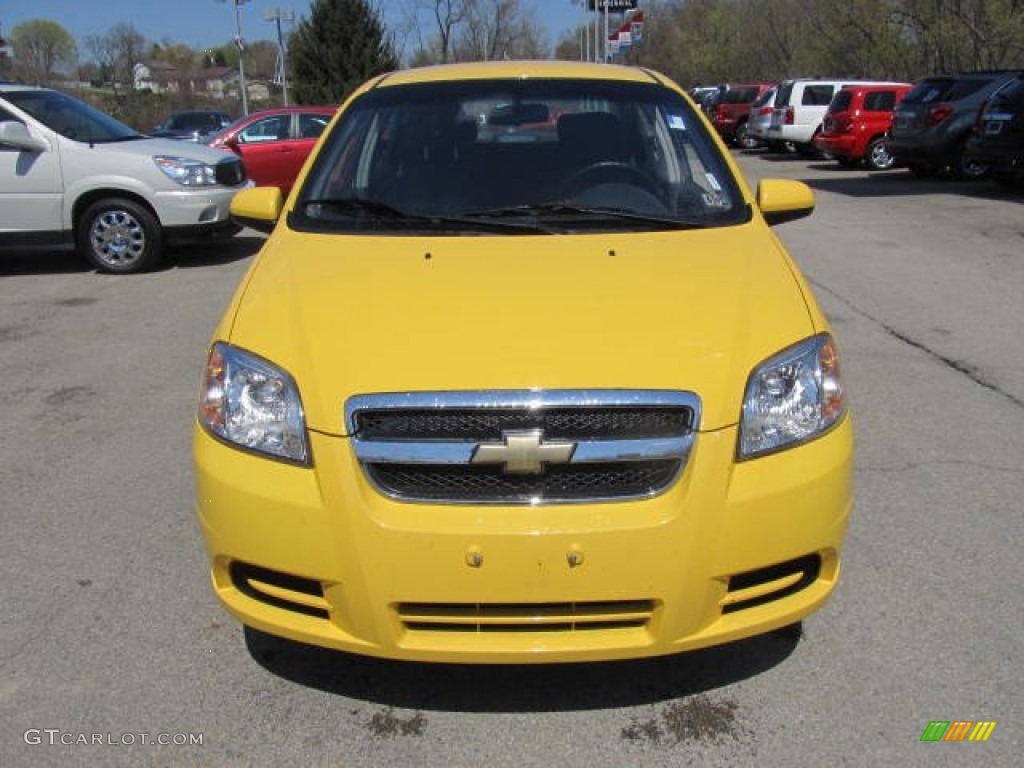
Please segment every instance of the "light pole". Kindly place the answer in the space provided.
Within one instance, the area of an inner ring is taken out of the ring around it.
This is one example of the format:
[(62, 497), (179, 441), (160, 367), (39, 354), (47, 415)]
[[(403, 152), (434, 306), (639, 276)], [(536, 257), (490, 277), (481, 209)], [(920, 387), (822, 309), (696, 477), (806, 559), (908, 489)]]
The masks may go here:
[(288, 107), (288, 93), (286, 55), (286, 49), (282, 32), (281, 22), (284, 21), (290, 22), (294, 21), (294, 13), (291, 9), (267, 8), (264, 13), (265, 20), (275, 22), (279, 48), (279, 55), (280, 67), (279, 72), (283, 93), (283, 105)]
[[(247, 116), (249, 112), (248, 106), (247, 92), (244, 69), (244, 43), (241, 32), (239, 7), (250, 0), (231, 0), (234, 6), (235, 22), (236, 31), (235, 40), (239, 53), (239, 77), (243, 111), (243, 115)], [(220, 3), (227, 2), (227, 0), (216, 0)]]

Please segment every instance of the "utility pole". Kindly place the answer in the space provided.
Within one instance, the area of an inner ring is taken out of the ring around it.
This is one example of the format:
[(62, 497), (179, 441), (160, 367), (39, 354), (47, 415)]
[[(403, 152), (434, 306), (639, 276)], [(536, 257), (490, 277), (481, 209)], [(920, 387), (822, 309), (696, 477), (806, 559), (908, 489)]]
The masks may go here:
[(294, 22), (294, 12), (290, 9), (282, 9), (274, 7), (265, 9), (264, 14), (265, 20), (275, 22), (279, 49), (279, 60), (280, 64), (278, 72), (283, 91), (283, 106), (289, 106), (288, 93), (286, 55), (286, 49), (282, 32), (281, 21)]
[[(240, 6), (250, 0), (229, 0), (234, 4), (235, 25), (236, 31), (235, 40), (239, 53), (239, 78), (242, 102), (243, 116), (249, 115), (248, 105), (247, 90), (244, 69), (244, 43), (241, 32), (240, 19)], [(228, 0), (217, 0), (221, 4)]]

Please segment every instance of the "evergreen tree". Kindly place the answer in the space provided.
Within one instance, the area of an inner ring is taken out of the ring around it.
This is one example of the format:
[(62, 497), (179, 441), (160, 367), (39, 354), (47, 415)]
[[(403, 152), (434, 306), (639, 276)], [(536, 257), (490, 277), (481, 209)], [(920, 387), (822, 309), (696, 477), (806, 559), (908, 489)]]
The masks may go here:
[(291, 38), (288, 51), (289, 65), (289, 83), (297, 103), (339, 104), (361, 84), (371, 77), (396, 69), (398, 64), (394, 49), (376, 9), (366, 0), (313, 0), (310, 18), (303, 18)]

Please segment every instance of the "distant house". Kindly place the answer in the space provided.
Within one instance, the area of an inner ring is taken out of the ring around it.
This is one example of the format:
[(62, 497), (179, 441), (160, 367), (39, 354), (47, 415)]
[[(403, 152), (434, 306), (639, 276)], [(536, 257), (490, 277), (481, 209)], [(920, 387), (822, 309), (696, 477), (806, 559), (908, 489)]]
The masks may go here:
[(156, 61), (136, 63), (133, 68), (133, 85), (136, 90), (148, 90), (154, 93), (187, 93), (202, 94), (217, 99), (222, 99), (229, 95), (229, 83), (234, 81), (237, 92), (237, 69), (226, 67), (214, 67), (203, 69), (182, 70), (169, 63)]

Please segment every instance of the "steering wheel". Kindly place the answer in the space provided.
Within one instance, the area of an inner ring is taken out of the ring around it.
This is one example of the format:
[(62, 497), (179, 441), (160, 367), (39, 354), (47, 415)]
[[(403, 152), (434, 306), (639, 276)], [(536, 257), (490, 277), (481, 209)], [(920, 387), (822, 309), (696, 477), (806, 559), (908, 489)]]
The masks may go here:
[(623, 184), (640, 188), (660, 199), (662, 192), (656, 181), (645, 172), (631, 165), (618, 161), (599, 161), (584, 167), (572, 174), (562, 185), (562, 195), (569, 200), (590, 188), (604, 184)]

